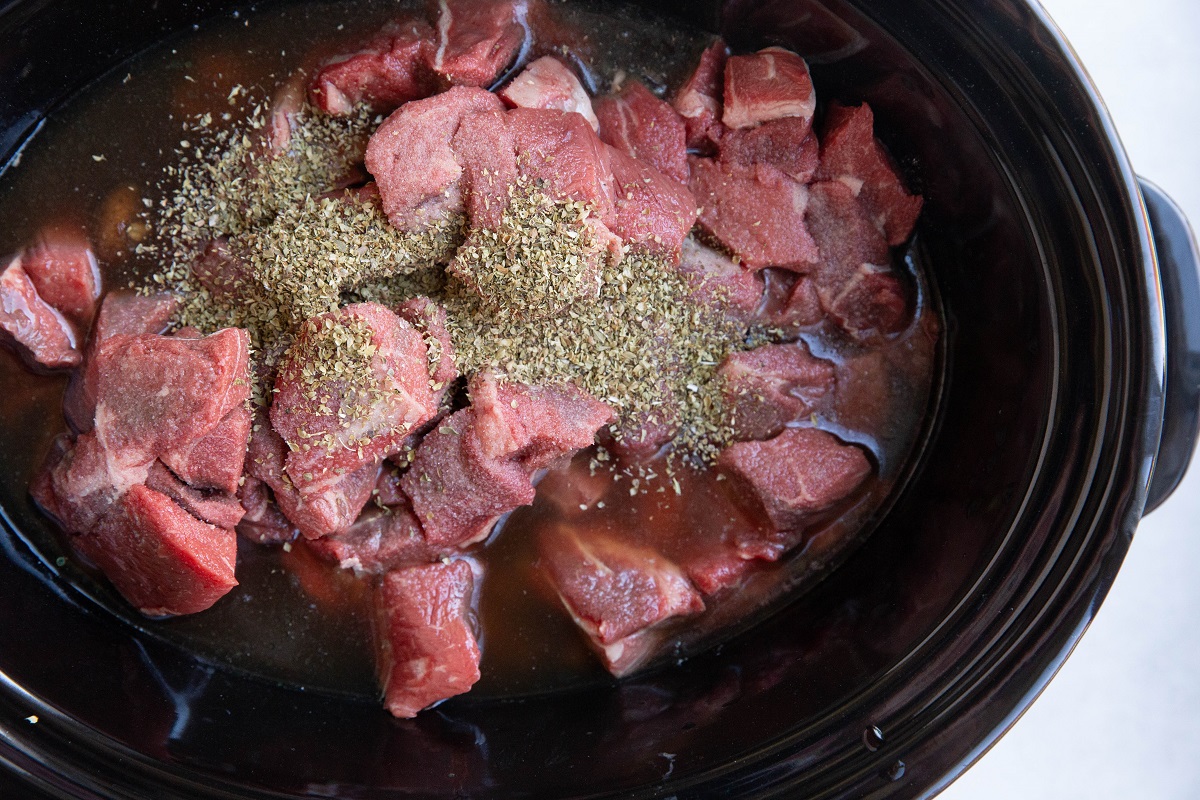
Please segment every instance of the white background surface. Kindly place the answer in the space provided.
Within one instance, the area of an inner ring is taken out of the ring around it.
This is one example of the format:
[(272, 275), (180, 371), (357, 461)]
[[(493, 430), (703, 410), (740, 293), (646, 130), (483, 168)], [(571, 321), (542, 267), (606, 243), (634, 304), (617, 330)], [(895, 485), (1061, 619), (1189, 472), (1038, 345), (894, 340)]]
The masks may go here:
[[(1143, 521), (1113, 588), (1088, 632), (1056, 677), (1023, 718), (977, 764), (939, 796), (939, 800), (1116, 800), (1200, 800), (1200, 459), (1164, 506)], [(1059, 25), (1089, 71), (1114, 118), (1136, 172), (1158, 184), (1182, 206), (1195, 226), (1200, 226), (1200, 0), (1043, 0), (1043, 5)]]

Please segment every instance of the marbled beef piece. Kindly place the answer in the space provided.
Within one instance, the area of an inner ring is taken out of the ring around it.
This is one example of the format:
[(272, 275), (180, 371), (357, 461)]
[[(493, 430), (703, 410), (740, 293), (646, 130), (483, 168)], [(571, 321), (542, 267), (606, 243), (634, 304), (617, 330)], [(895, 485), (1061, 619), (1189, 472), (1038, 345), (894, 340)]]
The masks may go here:
[(95, 430), (111, 461), (120, 465), (148, 465), (162, 454), (186, 453), (190, 446), (214, 432), (235, 409), (242, 408), (249, 400), (249, 340), (245, 330), (229, 328), (199, 339), (152, 335), (114, 336), (102, 341), (96, 350), (97, 378)]
[(395, 227), (405, 231), (419, 231), (433, 224), (449, 220), (463, 213), (463, 201), (460, 180), (463, 171), (451, 147), (451, 142), (463, 119), (473, 114), (504, 109), (503, 103), (492, 93), (477, 88), (457, 87), (438, 95), (406, 104), (386, 119), (370, 138), (366, 152), (366, 166), (377, 184), (384, 212)]
[(652, 641), (647, 633), (654, 626), (669, 619), (698, 613), (704, 610), (704, 603), (678, 566), (654, 550), (617, 539), (600, 530), (582, 529), (575, 525), (559, 524), (545, 527), (539, 532), (538, 547), (542, 566), (566, 608), (610, 671), (619, 677), (640, 663)]
[(762, 442), (740, 442), (729, 446), (719, 456), (717, 466), (731, 480), (741, 500), (758, 514), (764, 514), (779, 531), (799, 530), (812, 515), (828, 509), (854, 492), (872, 472), (872, 466), (860, 448), (843, 444), (827, 432), (812, 428), (788, 428), (772, 439)]
[(101, 280), (96, 258), (90, 244), (81, 234), (63, 229), (46, 229), (40, 235), (37, 242), (22, 253), (22, 266), (41, 298), (75, 324), (80, 335), (86, 332), (94, 316), (101, 291)]
[(53, 369), (76, 367), (81, 361), (78, 334), (66, 317), (40, 297), (32, 281), (22, 266), (22, 257), (16, 256), (0, 275), (0, 326), (20, 348), (26, 357), (37, 364)]
[(799, 117), (787, 117), (782, 119), (769, 121), (753, 128), (730, 130), (721, 139), (718, 158), (725, 163), (747, 166), (754, 164), (768, 164), (775, 167), (790, 177), (802, 183), (808, 183), (816, 173), (819, 163), (819, 144), (811, 125), (811, 120)]
[(457, 551), (454, 547), (438, 547), (427, 542), (416, 518), (405, 505), (383, 508), (369, 508), (348, 529), (308, 542), (309, 548), (322, 558), (359, 574), (380, 574), (406, 566), (431, 563)]
[(430, 25), (421, 20), (398, 20), (386, 26), (358, 52), (340, 57), (322, 67), (309, 88), (309, 101), (328, 114), (349, 115), (359, 103), (367, 105), (374, 113), (389, 113), (405, 103), (426, 97), (436, 91), (435, 79), (427, 65), (434, 54), (436, 33)]
[(106, 294), (98, 311), (85, 352), (83, 367), (73, 374), (66, 390), (64, 401), (64, 412), (68, 422), (76, 434), (91, 431), (94, 423), (98, 371), (94, 354), (101, 343), (117, 335), (162, 334), (179, 305), (179, 296), (165, 292), (143, 295), (130, 291), (117, 291)]
[(609, 145), (631, 157), (645, 162), (664, 175), (686, 185), (689, 173), (686, 155), (686, 134), (684, 120), (671, 105), (655, 96), (639, 80), (631, 79), (626, 81), (617, 94), (599, 99), (595, 103), (600, 138)]
[(298, 529), (280, 510), (268, 485), (264, 481), (247, 474), (238, 492), (238, 497), (244, 513), (236, 528), (237, 533), (250, 541), (260, 544), (276, 544), (293, 541), (299, 534)]
[(765, 440), (778, 434), (787, 423), (807, 419), (813, 414), (823, 411), (831, 400), (835, 384), (835, 369), (832, 362), (812, 356), (805, 343), (765, 344), (753, 350), (733, 353), (726, 357), (718, 371), (723, 396), (730, 411), (730, 418), (736, 436), (740, 439)]
[(474, 416), (472, 429), (484, 458), (497, 461), (513, 460), (530, 472), (544, 468), (593, 444), (597, 430), (616, 419), (612, 409), (574, 385), (532, 386), (499, 379), (489, 372), (475, 373), (468, 386)]
[(433, 51), (426, 62), (443, 86), (490, 87), (516, 59), (521, 49), (531, 38), (529, 27), (530, 16), (537, 13), (538, 0), (496, 0), (489, 2), (474, 0), (437, 0), (428, 4), (436, 21), (437, 37)]
[(882, 234), (869, 217), (849, 186), (839, 180), (813, 184), (810, 188), (810, 201), (806, 221), (822, 255), (821, 263), (812, 276), (823, 310), (852, 336), (864, 340), (895, 333), (904, 328), (908, 319), (908, 305), (903, 285), (892, 267), (889, 248)]
[(386, 708), (398, 718), (411, 718), (423, 709), (469, 690), (479, 678), (480, 653), (474, 629), (474, 615), (471, 605), (476, 579), (472, 566), (462, 559), (449, 562), (414, 566), (393, 571), (384, 576), (375, 596), (377, 668)]
[(748, 167), (689, 156), (691, 168), (690, 188), (701, 209), (699, 220), (701, 226), (737, 256), (746, 267), (756, 269), (772, 265), (804, 273), (812, 269), (819, 261), (820, 253), (805, 225), (804, 218), (808, 202), (808, 191), (804, 186), (768, 164), (756, 164)]
[(689, 295), (693, 301), (721, 312), (734, 319), (748, 321), (753, 317), (759, 308), (764, 292), (764, 281), (758, 271), (748, 269), (735, 262), (725, 254), (701, 244), (692, 237), (687, 237), (682, 244), (679, 269), (689, 288)]
[(694, 224), (699, 210), (694, 199), (686, 186), (671, 179), (651, 166), (614, 148), (610, 148), (610, 159), (615, 186), (615, 202), (616, 218), (611, 230), (629, 246), (678, 260), (682, 243)]
[(768, 47), (754, 54), (731, 56), (725, 62), (722, 122), (730, 129), (753, 128), (763, 123), (788, 117), (796, 117), (811, 123), (816, 104), (816, 98), (807, 64), (796, 54), (780, 47)]
[(449, 387), (459, 375), (455, 359), (455, 349), (447, 327), (447, 317), (445, 308), (428, 297), (420, 296), (409, 299), (395, 308), (395, 313), (423, 335), (427, 350), (430, 386), (439, 409), (443, 406), (449, 395)]
[(188, 485), (160, 461), (155, 461), (149, 469), (145, 486), (167, 496), (193, 516), (202, 521), (221, 528), (233, 529), (239, 524), (245, 513), (242, 505), (233, 494), (220, 491), (204, 491)]
[(894, 246), (903, 243), (911, 233), (922, 206), (922, 198), (908, 193), (891, 158), (873, 133), (873, 112), (867, 103), (857, 107), (847, 107), (833, 103), (826, 113), (817, 178), (823, 181), (839, 181), (847, 185), (862, 204), (872, 221), (881, 229), (888, 244)]
[(695, 70), (678, 90), (672, 104), (685, 122), (687, 147), (705, 155), (713, 154), (724, 132), (724, 126), (721, 121), (723, 110), (723, 88), (728, 49), (724, 41), (718, 39), (703, 52)]
[(232, 530), (220, 528), (198, 520), (167, 496), (141, 485), (135, 485), (122, 495), (91, 532), (72, 538), (72, 544), (100, 568), (121, 594), (142, 613), (151, 616), (187, 614), (205, 610), (235, 586), (236, 536)]
[(554, 56), (544, 56), (533, 61), (496, 94), (510, 106), (534, 109), (546, 109), (578, 113), (584, 117), (595, 131), (601, 127), (589, 95), (571, 69)]
[(346, 476), (378, 463), (401, 448), (407, 437), (439, 412), (430, 384), (427, 349), (421, 333), (384, 306), (362, 302), (314, 317), (306, 321), (283, 359), (275, 384), (275, 396), (270, 412), (271, 425), (288, 446), (285, 471), (304, 502), (310, 502)]
[(54, 499), (52, 503), (39, 499), (44, 507), (55, 506), (56, 516), (68, 532), (80, 534), (90, 531), (120, 497), (132, 487), (145, 482), (150, 462), (124, 464), (111, 457), (94, 432), (80, 436), (50, 472), (50, 486)]
[(514, 460), (488, 458), (483, 452), (475, 431), (475, 412), (471, 407), (454, 413), (426, 436), (416, 450), (412, 464), (401, 479), (401, 487), (408, 498), (428, 541), (437, 547), (465, 547), (486, 538), (501, 516), (533, 501), (535, 493), (529, 471)]
[(232, 252), (227, 237), (219, 236), (208, 241), (204, 248), (191, 265), (190, 271), (193, 279), (213, 297), (218, 299), (233, 297), (242, 292), (248, 279), (252, 280), (248, 269)]

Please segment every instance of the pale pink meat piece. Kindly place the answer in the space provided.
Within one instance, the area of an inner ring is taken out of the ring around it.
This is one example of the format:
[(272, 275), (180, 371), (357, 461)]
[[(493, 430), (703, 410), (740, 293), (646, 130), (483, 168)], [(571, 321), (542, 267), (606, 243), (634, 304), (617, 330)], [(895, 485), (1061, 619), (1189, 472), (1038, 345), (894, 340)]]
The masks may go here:
[(703, 245), (690, 236), (682, 242), (679, 270), (689, 286), (689, 294), (693, 301), (721, 312), (735, 319), (748, 320), (753, 317), (760, 305), (764, 290), (763, 278), (758, 271), (745, 268), (723, 253)]
[(92, 320), (101, 291), (101, 281), (97, 261), (90, 244), (81, 234), (63, 229), (46, 229), (41, 234), (37, 242), (22, 253), (22, 266), (42, 299), (78, 326), (79, 332), (85, 332)]
[(890, 156), (874, 136), (872, 109), (865, 103), (857, 107), (847, 107), (834, 103), (826, 113), (824, 132), (821, 141), (820, 166), (816, 177), (823, 181), (840, 181), (850, 188), (874, 223), (881, 229), (888, 244), (894, 246), (903, 243), (911, 233), (922, 206), (922, 198), (907, 191)]
[(627, 245), (678, 260), (681, 246), (698, 216), (698, 209), (695, 201), (685, 185), (669, 178), (651, 166), (610, 147), (610, 160), (615, 187), (615, 220), (610, 229)]
[(99, 567), (122, 595), (144, 615), (157, 616), (195, 613), (207, 609), (235, 586), (236, 536), (232, 530), (220, 528), (198, 520), (167, 496), (137, 484), (122, 496), (91, 532), (72, 538), (73, 545)]
[(891, 264), (890, 252), (885, 240), (849, 187), (840, 181), (814, 183), (810, 188), (810, 202), (806, 221), (822, 255), (821, 263), (812, 276), (822, 307), (828, 315), (849, 333), (859, 339), (896, 333), (905, 327), (909, 316), (906, 292)]
[(504, 87), (497, 92), (498, 96), (510, 106), (535, 109), (546, 109), (577, 113), (584, 117), (595, 131), (600, 125), (588, 94), (573, 71), (560, 60), (552, 56), (544, 56), (533, 61)]
[(436, 17), (436, 43), (426, 62), (443, 85), (483, 87), (490, 87), (516, 59), (522, 47), (530, 38), (529, 19), (537, 0), (495, 0), (488, 2), (473, 0), (437, 0), (428, 4)]
[(463, 119), (471, 114), (504, 109), (503, 103), (492, 93), (477, 88), (455, 87), (443, 93), (405, 104), (385, 120), (370, 138), (366, 152), (366, 166), (377, 184), (384, 212), (395, 227), (405, 231), (416, 231), (460, 215), (464, 211), (460, 181), (462, 170), (451, 147), (451, 142)]
[(856, 446), (843, 444), (827, 432), (812, 428), (788, 428), (772, 439), (762, 442), (739, 442), (729, 446), (719, 456), (717, 465), (739, 491), (739, 497), (747, 506), (766, 516), (779, 531), (794, 531), (802, 527), (808, 519), (850, 496), (870, 475), (872, 467), (862, 450)]
[(0, 274), (0, 326), (33, 362), (52, 369), (75, 367), (82, 361), (77, 330), (64, 315), (41, 298), (29, 276), (22, 267), (22, 258), (18, 255)]
[(701, 226), (730, 250), (749, 268), (775, 266), (806, 273), (819, 262), (820, 253), (806, 227), (804, 217), (808, 202), (807, 188), (770, 165), (758, 164), (749, 167), (690, 157), (691, 175), (689, 186), (701, 210), (698, 220)]
[(155, 461), (149, 469), (145, 485), (149, 488), (165, 495), (193, 516), (202, 521), (221, 528), (234, 529), (241, 521), (245, 512), (243, 506), (233, 494), (219, 491), (205, 491), (189, 485), (183, 481), (160, 461)]
[(150, 462), (124, 463), (111, 457), (94, 432), (80, 436), (50, 472), (50, 487), (53, 493), (57, 517), (68, 532), (81, 534), (90, 531), (118, 499), (132, 487), (144, 483), (147, 477)]
[(725, 401), (730, 410), (732, 424), (737, 438), (763, 440), (777, 435), (787, 423), (803, 420), (816, 413), (824, 411), (832, 397), (835, 386), (835, 367), (830, 361), (813, 357), (803, 342), (764, 345), (749, 351), (742, 351), (730, 354), (718, 369)]
[(722, 120), (727, 127), (734, 129), (752, 128), (762, 123), (794, 116), (811, 122), (815, 110), (816, 98), (807, 64), (797, 54), (779, 47), (768, 47), (753, 54), (730, 56), (725, 64)]
[(375, 595), (377, 666), (385, 707), (396, 717), (411, 718), (423, 709), (469, 690), (479, 678), (480, 651), (475, 633), (471, 603), (476, 579), (471, 565), (462, 559), (449, 562), (414, 566), (392, 571), (385, 575)]
[(811, 125), (811, 120), (798, 117), (788, 117), (770, 121), (750, 129), (729, 130), (720, 140), (719, 157), (722, 162), (747, 166), (754, 164), (770, 164), (792, 178), (802, 183), (808, 183), (816, 173), (819, 163), (819, 144)]
[[(421, 334), (386, 307), (373, 303), (358, 303), (307, 320), (283, 359), (275, 384), (275, 396), (270, 412), (271, 425), (289, 447), (284, 468), (303, 501), (310, 501), (347, 476), (375, 464), (400, 449), (411, 434), (438, 413), (437, 402), (430, 384), (427, 349)], [(320, 375), (321, 336), (343, 336), (367, 337), (373, 349), (361, 376)]]
[(309, 98), (314, 105), (329, 114), (344, 115), (351, 113), (358, 104), (366, 104), (374, 113), (388, 113), (407, 102), (429, 96), (435, 89), (434, 77), (427, 65), (434, 52), (436, 33), (430, 25), (419, 19), (392, 22), (368, 42), (361, 51), (340, 57), (320, 69), (309, 88)]
[(618, 539), (600, 530), (582, 529), (576, 525), (562, 523), (541, 529), (538, 542), (541, 564), (563, 603), (609, 670), (619, 678), (645, 655), (642, 641), (648, 629), (670, 619), (695, 614), (704, 610), (703, 600), (677, 565), (654, 550)]
[(598, 99), (595, 104), (596, 114), (599, 120), (599, 135), (603, 141), (629, 156), (645, 162), (661, 173), (683, 184), (687, 184), (688, 174), (686, 132), (683, 119), (671, 105), (655, 96), (639, 81), (630, 78), (615, 95)]
[(677, 91), (672, 105), (685, 121), (687, 147), (708, 155), (714, 151), (724, 132), (724, 127), (721, 121), (723, 109), (723, 85), (725, 68), (728, 56), (728, 49), (724, 41), (719, 39), (703, 51), (694, 72)]

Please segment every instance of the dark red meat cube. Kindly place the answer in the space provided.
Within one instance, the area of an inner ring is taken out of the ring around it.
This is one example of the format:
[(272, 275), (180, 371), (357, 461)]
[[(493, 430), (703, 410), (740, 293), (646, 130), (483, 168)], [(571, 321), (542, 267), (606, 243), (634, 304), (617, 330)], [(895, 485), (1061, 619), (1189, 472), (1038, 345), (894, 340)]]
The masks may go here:
[(797, 181), (807, 183), (813, 178), (819, 166), (819, 145), (809, 119), (798, 117), (787, 117), (782, 119), (769, 121), (750, 129), (730, 130), (722, 138), (720, 144), (720, 161), (727, 163), (748, 166), (754, 164), (770, 164)]
[(308, 546), (321, 557), (357, 574), (380, 574), (412, 564), (430, 563), (455, 550), (451, 547), (437, 547), (428, 543), (415, 516), (404, 505), (382, 509), (370, 509), (346, 530), (309, 542)]
[(386, 708), (397, 717), (410, 718), (429, 706), (469, 690), (479, 678), (480, 653), (474, 630), (471, 604), (475, 581), (474, 570), (466, 561), (456, 560), (451, 562), (412, 566), (385, 574), (376, 596), (376, 618), (377, 666)]
[(83, 368), (73, 374), (64, 398), (64, 412), (72, 429), (79, 433), (91, 430), (94, 423), (98, 371), (94, 354), (100, 343), (116, 335), (158, 334), (163, 333), (179, 304), (178, 296), (170, 293), (143, 295), (129, 291), (109, 292), (101, 303), (85, 353)]
[(40, 297), (32, 281), (22, 267), (22, 259), (18, 255), (0, 274), (0, 326), (25, 352), (27, 356), (35, 362), (49, 368), (64, 368), (77, 366), (82, 361), (76, 329), (60, 312)]
[(730, 410), (732, 423), (736, 435), (742, 439), (767, 439), (779, 433), (787, 423), (802, 420), (825, 409), (835, 387), (835, 370), (832, 362), (813, 357), (803, 342), (765, 345), (752, 350), (733, 353), (727, 357), (718, 370), (726, 403)]
[(686, 131), (686, 142), (688, 147), (708, 154), (715, 150), (716, 144), (720, 141), (724, 127), (722, 123), (724, 73), (729, 50), (723, 40), (717, 40), (703, 52), (695, 70), (679, 89), (672, 104), (684, 120)]
[(486, 538), (501, 516), (533, 501), (535, 494), (529, 470), (510, 458), (497, 460), (484, 454), (475, 432), (475, 411), (470, 408), (457, 411), (426, 436), (416, 450), (413, 462), (400, 481), (430, 544), (439, 547), (463, 547)]
[(430, 5), (436, 8), (437, 43), (427, 63), (443, 84), (482, 87), (491, 86), (514, 60), (529, 37), (528, 21), (534, 0), (496, 0), (489, 2), (474, 0), (438, 0)]
[(770, 47), (749, 55), (730, 56), (726, 62), (724, 73), (724, 103), (722, 119), (727, 127), (735, 129), (752, 128), (762, 123), (789, 117), (797, 117), (810, 121), (815, 110), (816, 100), (807, 64), (797, 54), (779, 47)]
[(610, 158), (615, 186), (615, 220), (611, 230), (629, 246), (678, 259), (682, 243), (694, 224), (698, 214), (696, 203), (686, 186), (668, 178), (656, 169), (615, 149), (610, 149)]
[(762, 271), (766, 286), (764, 306), (761, 310), (759, 316), (762, 323), (790, 334), (820, 324), (824, 318), (819, 295), (814, 282), (810, 277), (797, 275), (788, 271), (768, 268)]
[(514, 460), (531, 473), (593, 444), (596, 431), (615, 418), (611, 408), (573, 385), (533, 386), (501, 380), (486, 372), (474, 375), (468, 387), (474, 416), (472, 429), (484, 457), (493, 460)]
[(407, 103), (385, 120), (370, 138), (366, 152), (366, 166), (377, 184), (384, 211), (394, 226), (404, 231), (416, 231), (462, 214), (463, 204), (460, 183), (462, 170), (451, 147), (451, 142), (463, 118), (472, 114), (503, 109), (504, 105), (495, 95), (481, 89), (458, 87), (429, 98)]
[(838, 180), (812, 184), (807, 222), (822, 255), (821, 264), (812, 276), (824, 311), (848, 332), (861, 339), (898, 332), (906, 325), (908, 306), (903, 286), (890, 264), (890, 252), (884, 238), (846, 184)]
[(816, 177), (824, 181), (840, 181), (846, 184), (863, 205), (872, 221), (883, 231), (887, 243), (894, 246), (903, 243), (911, 233), (922, 206), (922, 198), (908, 193), (891, 158), (873, 133), (873, 112), (866, 103), (855, 108), (832, 104), (826, 114), (824, 135), (821, 140), (820, 166)]
[(22, 266), (42, 299), (78, 326), (80, 331), (86, 331), (94, 315), (101, 288), (99, 271), (96, 258), (89, 243), (81, 235), (63, 230), (45, 230), (35, 244), (22, 254)]
[(704, 610), (704, 603), (678, 566), (656, 551), (617, 539), (600, 531), (561, 524), (543, 528), (539, 536), (539, 551), (542, 565), (568, 611), (585, 634), (610, 671), (619, 677), (645, 656), (640, 640), (650, 628), (672, 618), (699, 613)]
[(624, 84), (618, 94), (600, 99), (595, 103), (600, 139), (629, 156), (645, 162), (663, 174), (681, 183), (687, 184), (688, 166), (686, 156), (686, 134), (683, 119), (672, 106), (654, 95), (639, 81), (631, 79)]
[(103, 341), (96, 350), (98, 401), (94, 426), (110, 458), (123, 465), (148, 464), (161, 454), (184, 449), (213, 432), (235, 409), (244, 406), (249, 399), (248, 336), (242, 329), (226, 329), (198, 340), (157, 335), (115, 336)]
[(57, 516), (67, 531), (73, 533), (84, 533), (90, 531), (118, 498), (132, 487), (145, 482), (150, 462), (125, 464), (111, 457), (94, 432), (80, 436), (51, 472), (51, 485), (56, 502)]
[(724, 254), (700, 244), (693, 238), (688, 238), (683, 241), (679, 269), (688, 284), (690, 296), (695, 302), (720, 311), (735, 319), (748, 320), (756, 313), (762, 300), (764, 289), (763, 279), (758, 272), (743, 267)]
[(156, 461), (150, 466), (145, 485), (151, 489), (167, 496), (197, 519), (222, 528), (234, 529), (244, 517), (243, 506), (234, 495), (224, 492), (207, 492), (190, 486), (183, 481), (160, 461)]
[(603, 445), (617, 457), (626, 460), (638, 460), (655, 456), (662, 447), (674, 439), (679, 430), (680, 424), (677, 406), (665, 401), (662, 407), (650, 410), (623, 414), (620, 420), (606, 431), (601, 431)]
[(774, 438), (764, 442), (741, 442), (731, 445), (719, 456), (718, 467), (734, 482), (742, 501), (767, 517), (778, 530), (799, 530), (812, 515), (825, 510), (852, 494), (866, 479), (873, 468), (860, 448), (843, 444), (827, 432), (812, 428), (788, 428)]
[(578, 113), (584, 117), (595, 131), (600, 126), (590, 98), (573, 71), (554, 56), (543, 56), (529, 64), (525, 69), (496, 94), (510, 106), (535, 109), (546, 109)]
[(236, 492), (243, 468), (251, 428), (251, 412), (243, 405), (234, 408), (207, 434), (200, 438), (160, 452), (159, 457), (173, 472), (190, 485), (199, 488), (220, 490), (232, 494)]
[(235, 295), (242, 291), (249, 276), (245, 266), (232, 252), (226, 237), (218, 237), (210, 240), (191, 266), (191, 276), (216, 299)]
[[(286, 472), (305, 502), (367, 465), (378, 465), (385, 457), (400, 450), (408, 436), (438, 413), (437, 403), (430, 385), (426, 346), (420, 333), (385, 307), (374, 303), (359, 303), (312, 318), (305, 322), (283, 361), (275, 385), (275, 397), (270, 411), (271, 425), (287, 444)], [(370, 355), (342, 352), (332, 357), (327, 350), (342, 336), (369, 340)], [(331, 358), (351, 359), (350, 374), (322, 373), (323, 362)]]
[(321, 68), (309, 89), (311, 103), (329, 114), (348, 115), (360, 103), (366, 104), (374, 113), (388, 113), (407, 102), (429, 96), (435, 88), (433, 77), (427, 66), (434, 53), (435, 31), (424, 21), (411, 20), (394, 23), (386, 27), (359, 52), (343, 57)]
[(207, 609), (235, 586), (236, 536), (232, 530), (223, 529), (198, 520), (167, 496), (141, 485), (130, 488), (100, 521), (93, 532), (72, 538), (73, 543), (82, 553), (99, 567), (122, 595), (144, 615), (157, 616), (195, 613)]
[(758, 164), (748, 167), (692, 157), (690, 188), (701, 209), (699, 220), (702, 227), (740, 258), (748, 268), (775, 266), (806, 272), (818, 263), (820, 254), (805, 225), (804, 218), (809, 194), (804, 186), (770, 165)]
[(299, 531), (282, 512), (274, 500), (274, 496), (268, 484), (248, 474), (238, 492), (238, 496), (244, 512), (243, 516), (236, 528), (238, 533), (249, 540), (261, 544), (275, 544), (292, 541), (299, 535)]

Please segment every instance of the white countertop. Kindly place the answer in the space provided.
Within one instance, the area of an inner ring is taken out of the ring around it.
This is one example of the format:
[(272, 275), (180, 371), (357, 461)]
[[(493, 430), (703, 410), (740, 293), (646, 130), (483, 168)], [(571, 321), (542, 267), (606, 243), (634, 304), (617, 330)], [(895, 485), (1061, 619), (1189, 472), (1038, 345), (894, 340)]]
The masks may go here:
[[(940, 796), (940, 800), (1109, 800), (1198, 800), (1200, 791), (1200, 458), (1167, 503), (1143, 521), (1112, 589), (1083, 640), (1039, 699), (991, 751)], [(1042, 0), (1088, 69), (1115, 120), (1136, 172), (1158, 184), (1182, 206), (1196, 227), (1200, 227), (1200, 0)]]

